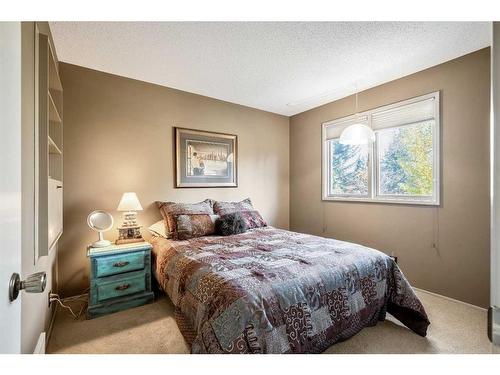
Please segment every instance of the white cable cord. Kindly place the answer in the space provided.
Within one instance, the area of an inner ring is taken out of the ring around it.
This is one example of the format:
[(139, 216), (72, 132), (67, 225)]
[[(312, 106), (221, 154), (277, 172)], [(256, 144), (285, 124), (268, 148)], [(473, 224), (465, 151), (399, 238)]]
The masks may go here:
[[(76, 320), (80, 318), (84, 310), (86, 305), (88, 302), (88, 297), (84, 294), (66, 298), (62, 300), (61, 300), (59, 295), (55, 293), (51, 293), (50, 296), (50, 301), (52, 302), (56, 302), (62, 307), (68, 310), (74, 319)], [(78, 314), (75, 314), (73, 310), (70, 306), (64, 304), (62, 301), (72, 301), (70, 302), (77, 301), (82, 301), (84, 302)]]
[(79, 318), (80, 317), (83, 310), (83, 305), (82, 308), (78, 314), (78, 315), (74, 313), (74, 312), (71, 308), (71, 307), (64, 304), (63, 304), (59, 298), (53, 298), (52, 301), (55, 302), (59, 303), (60, 306), (64, 308), (69, 310), (70, 314), (72, 315), (75, 320)]
[[(88, 300), (88, 295), (86, 294), (81, 294), (83, 295), (79, 295), (70, 297), (62, 298), (61, 301), (67, 302), (71, 301), (75, 301), (79, 300), (86, 301)], [(57, 297), (59, 297), (58, 295)]]

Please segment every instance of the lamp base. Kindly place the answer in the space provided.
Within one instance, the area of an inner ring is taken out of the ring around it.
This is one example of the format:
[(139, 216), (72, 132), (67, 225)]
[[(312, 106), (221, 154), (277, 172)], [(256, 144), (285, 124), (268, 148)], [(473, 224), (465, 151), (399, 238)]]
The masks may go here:
[(140, 226), (128, 227), (123, 226), (125, 227), (122, 227), (118, 228), (119, 233), (119, 237), (118, 238), (115, 242), (117, 244), (122, 244), (139, 242), (143, 242), (144, 240), (140, 232)]
[(94, 242), (91, 246), (95, 248), (99, 248), (106, 247), (111, 245), (111, 242), (108, 240), (101, 240)]
[(128, 227), (130, 228), (138, 226), (136, 217), (137, 213), (134, 211), (127, 211), (123, 213), (123, 217), (124, 221), (123, 220), (122, 228)]

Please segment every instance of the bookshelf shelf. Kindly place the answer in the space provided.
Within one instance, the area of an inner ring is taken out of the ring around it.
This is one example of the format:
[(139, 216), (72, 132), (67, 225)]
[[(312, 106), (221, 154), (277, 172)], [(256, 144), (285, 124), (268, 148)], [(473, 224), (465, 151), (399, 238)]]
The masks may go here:
[(56, 105), (51, 94), (50, 90), (48, 91), (49, 103), (49, 120), (53, 122), (57, 122), (62, 123), (62, 119), (60, 115)]
[(57, 154), (62, 155), (62, 151), (61, 150), (57, 145), (52, 139), (49, 135), (48, 139), (49, 147), (49, 153), (52, 154)]

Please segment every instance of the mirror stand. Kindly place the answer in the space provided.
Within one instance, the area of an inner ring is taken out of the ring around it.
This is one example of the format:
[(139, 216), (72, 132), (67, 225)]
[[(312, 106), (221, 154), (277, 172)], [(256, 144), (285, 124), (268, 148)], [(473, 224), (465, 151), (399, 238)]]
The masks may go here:
[(97, 247), (97, 248), (110, 246), (111, 242), (109, 240), (105, 240), (103, 236), (103, 232), (102, 231), (98, 231), (99, 240), (93, 243), (92, 242), (92, 247)]

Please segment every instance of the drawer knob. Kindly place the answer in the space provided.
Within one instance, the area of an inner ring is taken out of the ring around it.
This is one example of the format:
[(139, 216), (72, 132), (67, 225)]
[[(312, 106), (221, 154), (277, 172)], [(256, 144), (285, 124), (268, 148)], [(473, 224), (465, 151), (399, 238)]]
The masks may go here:
[(120, 285), (115, 288), (115, 290), (120, 291), (122, 291), (128, 289), (130, 286), (130, 284), (122, 284), (124, 285)]
[(115, 267), (123, 267), (129, 264), (131, 262), (125, 261), (119, 261), (121, 262), (117, 262), (112, 265)]

